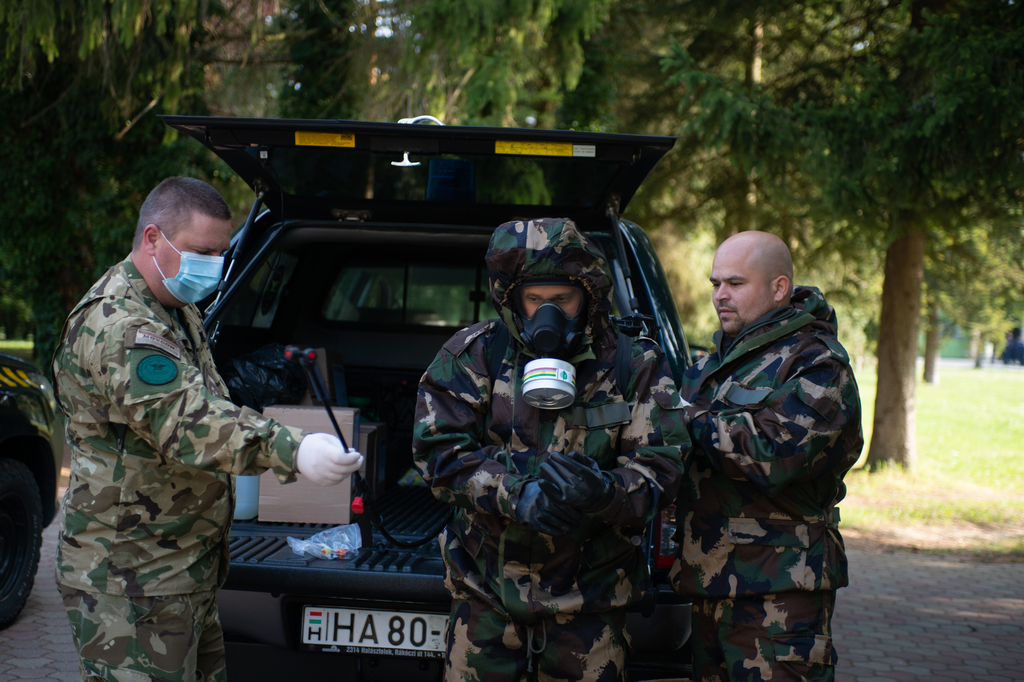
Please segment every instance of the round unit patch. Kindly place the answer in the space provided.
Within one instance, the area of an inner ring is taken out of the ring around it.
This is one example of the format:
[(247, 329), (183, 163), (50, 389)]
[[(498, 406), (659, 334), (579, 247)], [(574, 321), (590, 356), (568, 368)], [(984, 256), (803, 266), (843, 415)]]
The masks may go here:
[(137, 372), (139, 378), (147, 384), (156, 385), (163, 385), (173, 380), (177, 377), (178, 371), (175, 362), (159, 354), (153, 354), (144, 358), (138, 363)]

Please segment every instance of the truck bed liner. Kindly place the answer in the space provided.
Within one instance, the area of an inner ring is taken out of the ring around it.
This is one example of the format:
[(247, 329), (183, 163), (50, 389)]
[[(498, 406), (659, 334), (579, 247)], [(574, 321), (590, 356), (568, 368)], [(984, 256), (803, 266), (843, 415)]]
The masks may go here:
[[(283, 593), (361, 597), (371, 594), (387, 594), (392, 597), (443, 602), (451, 599), (442, 582), (443, 567), (437, 543), (433, 540), (415, 549), (400, 548), (387, 541), (378, 531), (374, 530), (374, 546), (362, 548), (351, 558), (337, 560), (315, 559), (294, 554), (286, 540), (288, 536), (306, 538), (332, 526), (325, 524), (265, 523), (251, 522), (234, 522), (230, 536), (231, 569), (225, 589), (259, 590), (273, 584)], [(420, 538), (440, 524), (451, 507), (436, 500), (427, 488), (419, 487), (409, 488), (395, 487), (376, 502), (388, 531), (399, 540), (410, 541)]]

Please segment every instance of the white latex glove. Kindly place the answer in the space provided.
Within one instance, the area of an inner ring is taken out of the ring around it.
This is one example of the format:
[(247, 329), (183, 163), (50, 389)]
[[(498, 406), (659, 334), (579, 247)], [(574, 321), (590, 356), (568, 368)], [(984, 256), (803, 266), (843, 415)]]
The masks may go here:
[(345, 452), (339, 439), (334, 435), (323, 433), (309, 433), (300, 442), (295, 461), (297, 471), (319, 485), (324, 486), (336, 485), (344, 480), (352, 473), (358, 470), (363, 462), (363, 456), (356, 450), (352, 448)]

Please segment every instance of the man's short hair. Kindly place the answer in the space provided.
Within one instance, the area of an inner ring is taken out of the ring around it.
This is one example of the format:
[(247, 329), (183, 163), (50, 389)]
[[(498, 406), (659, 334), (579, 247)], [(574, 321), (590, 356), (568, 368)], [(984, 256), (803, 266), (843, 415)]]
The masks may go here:
[(179, 230), (188, 223), (193, 212), (223, 220), (231, 220), (231, 212), (226, 202), (216, 189), (204, 181), (189, 177), (175, 176), (161, 181), (149, 194), (141, 207), (133, 244), (133, 250), (141, 245), (145, 227), (150, 224), (156, 224), (168, 239), (173, 238)]

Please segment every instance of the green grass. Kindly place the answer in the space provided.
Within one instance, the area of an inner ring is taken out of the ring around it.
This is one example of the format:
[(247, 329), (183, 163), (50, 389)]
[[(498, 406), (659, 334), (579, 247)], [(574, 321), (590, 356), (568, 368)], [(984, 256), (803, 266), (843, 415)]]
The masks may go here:
[[(847, 476), (849, 501), (843, 504), (843, 525), (874, 530), (887, 524), (920, 522), (1024, 525), (1024, 372), (1005, 369), (942, 369), (939, 386), (917, 383), (917, 466), (912, 472), (891, 468), (870, 474), (865, 470), (855, 470)], [(870, 439), (870, 417), (875, 391), (875, 372), (866, 370), (858, 377), (865, 412), (865, 454)]]
[(18, 340), (0, 339), (0, 351), (12, 355), (31, 361), (33, 353), (33, 340)]

